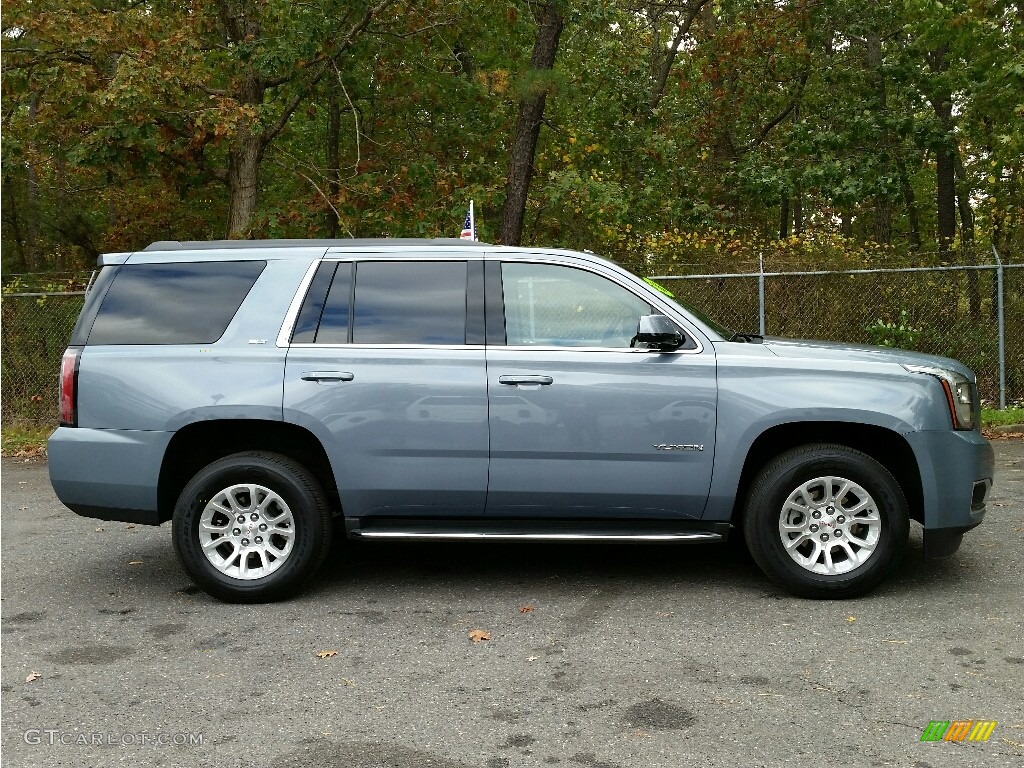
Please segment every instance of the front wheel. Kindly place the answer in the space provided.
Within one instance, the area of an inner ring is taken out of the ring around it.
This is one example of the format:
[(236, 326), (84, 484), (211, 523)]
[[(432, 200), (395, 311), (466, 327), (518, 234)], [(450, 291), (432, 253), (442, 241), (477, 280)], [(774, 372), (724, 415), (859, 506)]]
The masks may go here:
[(183, 489), (173, 515), (173, 542), (180, 561), (191, 577), (209, 594), (230, 602), (267, 602), (290, 596), (315, 573), (327, 553), (330, 542), (331, 518), (325, 495), (319, 483), (307, 469), (289, 458), (264, 451), (233, 454), (205, 466)]
[(858, 596), (873, 588), (893, 570), (906, 550), (909, 532), (909, 513), (902, 489), (887, 469), (866, 454), (842, 445), (816, 444), (793, 449), (780, 455), (761, 470), (751, 487), (745, 507), (744, 534), (751, 555), (767, 576), (797, 596), (816, 598), (846, 598)]

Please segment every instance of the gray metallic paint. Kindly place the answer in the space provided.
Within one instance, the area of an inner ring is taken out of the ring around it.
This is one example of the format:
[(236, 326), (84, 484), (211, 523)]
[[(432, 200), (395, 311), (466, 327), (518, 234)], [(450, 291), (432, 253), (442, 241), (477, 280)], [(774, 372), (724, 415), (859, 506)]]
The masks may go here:
[[(620, 515), (722, 521), (730, 519), (740, 474), (753, 440), (773, 426), (811, 421), (874, 425), (904, 436), (919, 460), (928, 529), (952, 529), (977, 524), (985, 513), (969, 510), (973, 481), (992, 477), (993, 451), (978, 432), (954, 432), (941, 386), (934, 377), (907, 372), (904, 363), (938, 365), (974, 376), (956, 361), (897, 350), (779, 339), (759, 344), (730, 343), (635, 276), (592, 254), (486, 246), (438, 247), (441, 257), (527, 260), (571, 264), (617, 280), (678, 322), (702, 347), (694, 353), (478, 348), (398, 348), (278, 346), (302, 297), (301, 284), (322, 257), (424, 258), (422, 244), (407, 254), (395, 245), (379, 247), (260, 248), (256, 255), (269, 263), (219, 342), (207, 346), (85, 347), (80, 370), (79, 428), (58, 428), (49, 442), (51, 480), (61, 501), (77, 509), (154, 510), (161, 457), (174, 431), (197, 420), (232, 418), (283, 420), (309, 429), (327, 449), (347, 515), (479, 515), (486, 504), (489, 463), (492, 513), (511, 515)], [(245, 249), (224, 248), (104, 255), (103, 264), (254, 258)], [(552, 375), (551, 386), (513, 387), (496, 383), (508, 372)], [(320, 383), (300, 380), (303, 371), (335, 369), (354, 373), (352, 382)], [(660, 452), (656, 443), (704, 444), (704, 452)]]

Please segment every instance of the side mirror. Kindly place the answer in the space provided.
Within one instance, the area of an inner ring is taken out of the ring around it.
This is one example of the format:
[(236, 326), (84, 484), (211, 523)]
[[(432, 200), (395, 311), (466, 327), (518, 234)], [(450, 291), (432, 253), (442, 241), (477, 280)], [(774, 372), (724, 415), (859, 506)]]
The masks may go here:
[(639, 317), (638, 329), (632, 345), (643, 345), (663, 351), (674, 351), (684, 344), (684, 336), (670, 319), (664, 315), (648, 315)]

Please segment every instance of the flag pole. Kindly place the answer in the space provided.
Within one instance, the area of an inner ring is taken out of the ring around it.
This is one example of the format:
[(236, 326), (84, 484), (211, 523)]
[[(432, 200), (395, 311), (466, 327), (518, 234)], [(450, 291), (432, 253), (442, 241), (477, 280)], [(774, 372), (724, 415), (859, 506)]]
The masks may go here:
[(469, 211), (470, 215), (470, 220), (472, 236), (472, 240), (475, 241), (477, 240), (477, 233), (475, 221), (474, 202), (471, 198)]

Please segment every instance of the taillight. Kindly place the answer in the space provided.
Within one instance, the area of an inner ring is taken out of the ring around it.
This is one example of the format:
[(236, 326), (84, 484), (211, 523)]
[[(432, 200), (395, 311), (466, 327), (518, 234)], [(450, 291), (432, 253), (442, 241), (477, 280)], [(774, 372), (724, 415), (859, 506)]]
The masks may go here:
[(78, 366), (82, 348), (68, 348), (62, 357), (60, 375), (60, 396), (59, 400), (60, 426), (73, 427), (77, 426), (77, 400)]

